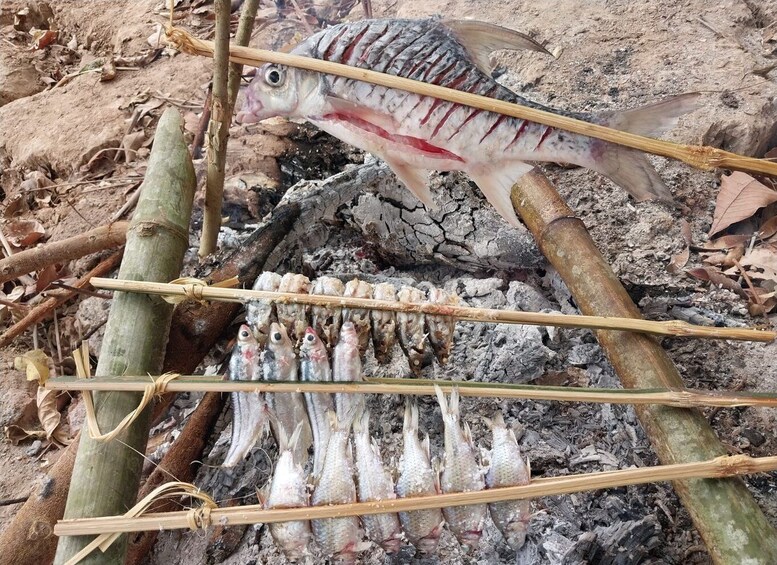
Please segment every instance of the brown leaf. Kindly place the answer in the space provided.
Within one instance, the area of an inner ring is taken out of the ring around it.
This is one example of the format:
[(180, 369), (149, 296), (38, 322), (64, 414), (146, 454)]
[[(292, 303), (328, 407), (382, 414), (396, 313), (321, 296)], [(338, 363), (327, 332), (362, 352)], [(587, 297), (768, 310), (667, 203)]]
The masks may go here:
[(753, 249), (744, 256), (740, 261), (743, 266), (753, 266), (761, 268), (767, 268), (773, 271), (777, 271), (777, 250), (767, 245), (763, 245)]
[(46, 432), (41, 430), (26, 430), (17, 425), (10, 425), (5, 428), (6, 437), (15, 445), (30, 438), (43, 439), (46, 437)]
[(728, 176), (722, 176), (721, 181), (721, 187), (717, 198), (712, 227), (709, 232), (710, 236), (721, 231), (731, 225), (750, 217), (760, 208), (777, 201), (777, 192), (770, 189), (749, 175), (737, 171)]
[(731, 248), (725, 253), (715, 253), (704, 259), (703, 262), (710, 265), (717, 265), (727, 267), (735, 266), (737, 262), (744, 254), (744, 245), (740, 245)]
[(759, 239), (767, 239), (773, 236), (777, 231), (777, 216), (773, 216), (761, 225), (757, 233)]
[(10, 243), (16, 247), (26, 247), (34, 244), (42, 238), (45, 234), (45, 229), (41, 223), (36, 220), (17, 220), (6, 225), (6, 235)]
[(734, 292), (742, 298), (747, 299), (748, 297), (746, 293), (742, 287), (734, 281), (726, 276), (718, 270), (711, 267), (700, 267), (685, 271), (690, 275), (700, 280), (708, 281)]
[(14, 365), (17, 370), (26, 372), (27, 381), (38, 381), (39, 385), (44, 385), (49, 376), (49, 358), (42, 349), (33, 349), (14, 359)]
[(682, 269), (687, 263), (690, 257), (690, 250), (687, 246), (679, 253), (673, 254), (669, 263), (667, 266), (667, 270), (669, 273), (676, 274), (680, 273)]
[(729, 249), (743, 244), (747, 242), (751, 239), (751, 235), (740, 235), (735, 234), (731, 235), (725, 235), (708, 242), (703, 246), (696, 248), (701, 251)]
[(32, 50), (37, 50), (42, 49), (54, 42), (57, 38), (59, 32), (52, 30), (46, 30), (34, 29), (29, 32), (33, 39), (32, 46)]
[(57, 444), (63, 446), (70, 443), (70, 439), (67, 432), (62, 424), (62, 418), (60, 413), (57, 409), (57, 398), (59, 391), (50, 390), (39, 386), (37, 394), (38, 417), (44, 429), (47, 438)]

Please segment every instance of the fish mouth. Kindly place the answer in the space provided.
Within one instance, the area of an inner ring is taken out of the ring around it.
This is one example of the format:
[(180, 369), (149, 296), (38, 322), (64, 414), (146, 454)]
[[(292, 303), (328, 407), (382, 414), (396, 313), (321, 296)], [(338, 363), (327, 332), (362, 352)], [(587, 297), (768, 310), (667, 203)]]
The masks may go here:
[(258, 100), (251, 96), (250, 91), (246, 93), (241, 110), (237, 114), (235, 119), (238, 124), (247, 124), (256, 123), (262, 120), (269, 116), (263, 115), (264, 105)]

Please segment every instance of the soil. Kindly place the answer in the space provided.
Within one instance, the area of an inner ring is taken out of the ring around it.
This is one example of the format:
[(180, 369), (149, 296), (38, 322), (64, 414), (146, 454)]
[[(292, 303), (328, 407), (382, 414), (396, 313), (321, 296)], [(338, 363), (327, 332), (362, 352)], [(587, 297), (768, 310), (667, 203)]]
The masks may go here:
[[(171, 103), (183, 112), (193, 138), (212, 69), (209, 60), (162, 51), (149, 65), (118, 71), (114, 80), (100, 82), (100, 65), (113, 55), (131, 57), (148, 53), (165, 3), (155, 0), (96, 4), (83, 0), (52, 1), (50, 17), (41, 3), (31, 2), (31, 14), (60, 32), (54, 46), (32, 51), (30, 35), (14, 28), (14, 17), (28, 2), (11, 0), (0, 7), (0, 230), (16, 219), (38, 219), (49, 242), (101, 225), (122, 208), (141, 178), (157, 118)], [(429, 15), (482, 19), (528, 33), (555, 53), (555, 59), (528, 52), (501, 52), (495, 56), (501, 82), (530, 99), (569, 110), (596, 113), (632, 108), (683, 92), (703, 92), (703, 106), (684, 118), (664, 138), (683, 143), (704, 143), (758, 157), (777, 144), (777, 71), (758, 71), (775, 62), (777, 4), (762, 0), (606, 2), (559, 0), (551, 5), (517, 0), (497, 3), (484, 0), (372, 1), (375, 17), (417, 17)], [(684, 248), (681, 219), (689, 221), (694, 243), (706, 242), (721, 173), (698, 171), (680, 163), (652, 159), (685, 211), (652, 202), (635, 203), (624, 191), (593, 172), (550, 165), (544, 169), (582, 221), (647, 318), (667, 320), (685, 311), (723, 325), (774, 325), (776, 316), (750, 318), (746, 303), (734, 293), (667, 270), (670, 257)], [(709, 563), (709, 555), (670, 485), (658, 484), (537, 499), (526, 545), (515, 555), (490, 523), (477, 553), (465, 557), (449, 533), (444, 534), (439, 563)], [(512, 269), (462, 268), (450, 262), (399, 266), (341, 212), (314, 247), (304, 245), (277, 260), (276, 270), (431, 282), (456, 291), (465, 303), (481, 306), (574, 312), (574, 304), (551, 269), (528, 262)], [(483, 418), (501, 408), (508, 422), (519, 427), (519, 443), (536, 477), (657, 464), (657, 459), (631, 408), (613, 405), (478, 401), (462, 402), (476, 442), (486, 448), (491, 438)], [(296, 181), (329, 177), (365, 156), (308, 127), (276, 122), (267, 125), (233, 126), (229, 144), (223, 246), (236, 246)], [(452, 364), (427, 368), (425, 376), (515, 382), (577, 383), (582, 386), (619, 386), (617, 378), (589, 331), (458, 324)], [(662, 342), (689, 387), (777, 391), (777, 345), (667, 339)], [(283, 563), (262, 525), (231, 532), (231, 539), (186, 531), (161, 533), (148, 563)], [(271, 441), (257, 447), (244, 465), (230, 472), (217, 468), (226, 451), (232, 415), (227, 410), (212, 436), (196, 482), (221, 501), (251, 503), (271, 472), (275, 447)], [(763, 408), (704, 411), (728, 452), (760, 456), (777, 454), (774, 413)], [(13, 367), (13, 358), (34, 347), (32, 331), (0, 353), (5, 387), (0, 402), (0, 426), (36, 427), (35, 386)], [(30, 439), (16, 446), (5, 439), (0, 445), (5, 471), (0, 477), (0, 500), (32, 493), (60, 452), (55, 447), (36, 452)], [(57, 313), (63, 362), (54, 364), (58, 373), (73, 372), (67, 356), (80, 337), (93, 330), (92, 349), (99, 347), (99, 327), (107, 315), (104, 301), (93, 297), (72, 302)], [(401, 401), (396, 397), (371, 398), (370, 409), (382, 418), (377, 434), (387, 462), (396, 463), (401, 449)], [(254, 33), (252, 46), (278, 48), (305, 36), (305, 29), (290, 18)], [(777, 526), (777, 473), (744, 479), (770, 520)], [(182, 2), (185, 20), (202, 37), (212, 32), (208, 2)], [(423, 400), (422, 427), (430, 432), (433, 452), (441, 451), (440, 411), (430, 397)], [(172, 408), (164, 434), (180, 427), (199, 397), (182, 394)], [(54, 324), (48, 321), (37, 328), (37, 343), (58, 360)], [(366, 371), (379, 376), (407, 372), (406, 360), (398, 352), (388, 369), (369, 360)], [(80, 276), (100, 259), (92, 256), (61, 266), (62, 277)], [(131, 126), (146, 142), (127, 158), (117, 151)], [(18, 506), (0, 506), (0, 528), (8, 524)], [(365, 554), (365, 563), (384, 563), (383, 552), (374, 548)], [(57, 186), (29, 191), (41, 175)], [(397, 562), (413, 562), (412, 550), (404, 548)], [(54, 84), (92, 63), (95, 69)], [(197, 205), (192, 229), (200, 230), (201, 212)], [(346, 19), (362, 18), (358, 2)], [(689, 266), (701, 265), (699, 254), (692, 251)], [(30, 289), (22, 300), (33, 304), (37, 293)], [(7, 311), (0, 312), (0, 325), (11, 323)], [(190, 252), (187, 269), (194, 270), (196, 253)], [(2, 286), (9, 295), (16, 281)], [(152, 449), (165, 451), (161, 439)]]

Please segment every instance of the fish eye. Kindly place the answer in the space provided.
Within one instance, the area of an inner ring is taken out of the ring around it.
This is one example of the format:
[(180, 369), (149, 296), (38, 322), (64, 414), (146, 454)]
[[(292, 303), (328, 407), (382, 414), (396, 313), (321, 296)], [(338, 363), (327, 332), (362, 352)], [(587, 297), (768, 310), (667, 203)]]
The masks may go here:
[(265, 82), (271, 86), (276, 87), (281, 86), (284, 81), (285, 77), (285, 73), (283, 69), (275, 65), (271, 65), (266, 68), (264, 74), (264, 78)]
[(272, 337), (273, 337), (273, 340), (277, 342), (281, 341), (282, 337), (280, 332), (275, 332)]
[(245, 339), (246, 338), (248, 337), (248, 331), (246, 330), (242, 330), (240, 333), (240, 337)]
[(309, 342), (313, 342), (314, 340), (314, 336), (311, 334), (307, 334), (306, 339)]

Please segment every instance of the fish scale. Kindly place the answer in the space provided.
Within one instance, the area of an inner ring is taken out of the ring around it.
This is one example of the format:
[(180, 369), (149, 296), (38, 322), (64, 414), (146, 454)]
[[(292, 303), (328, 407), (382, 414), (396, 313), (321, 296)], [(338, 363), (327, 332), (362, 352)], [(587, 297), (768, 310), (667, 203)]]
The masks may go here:
[[(430, 97), (355, 80), (269, 64), (260, 69), (249, 86), (237, 120), (248, 123), (276, 116), (304, 119), (344, 141), (383, 158), (402, 183), (428, 208), (434, 208), (427, 171), (464, 171), (477, 184), (493, 207), (513, 226), (520, 225), (510, 198), (512, 185), (538, 161), (564, 162), (586, 167), (607, 176), (639, 200), (654, 198), (672, 202), (672, 195), (644, 154), (632, 149), (536, 123)], [(566, 116), (570, 116), (641, 135), (658, 136), (675, 125), (679, 117), (697, 107), (698, 93), (681, 95), (638, 109), (592, 116), (554, 109), (526, 99), (496, 82), (491, 76), (490, 52), (502, 49), (527, 49), (550, 53), (523, 34), (484, 22), (431, 19), (418, 20), (398, 19), (369, 20), (336, 25), (311, 36), (296, 47), (292, 53), (383, 72)]]

